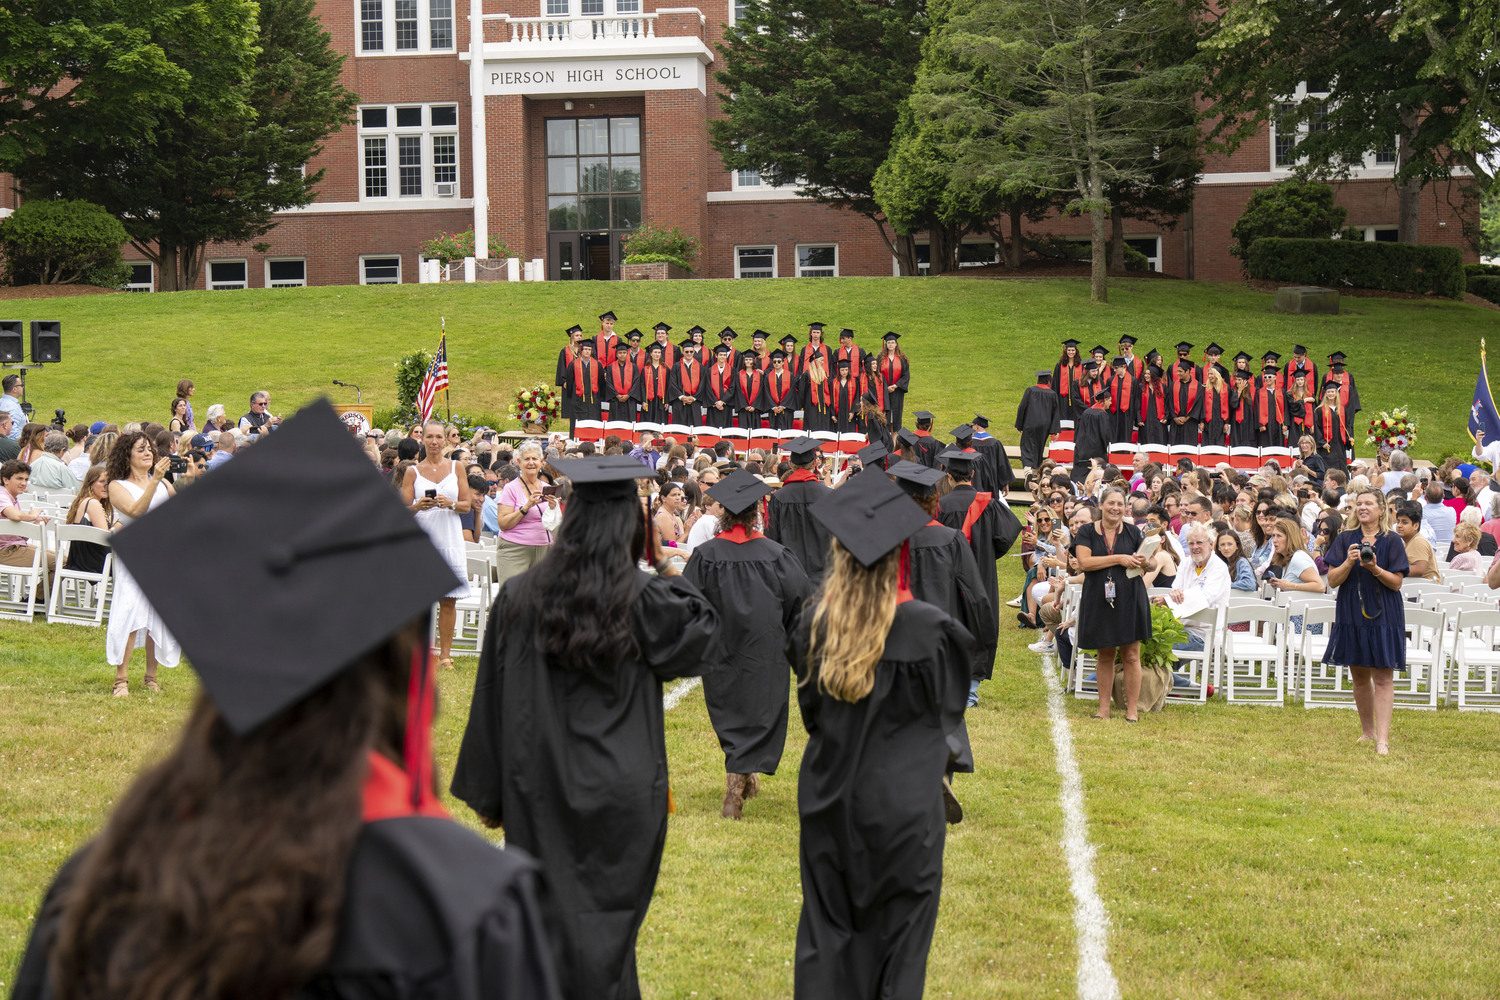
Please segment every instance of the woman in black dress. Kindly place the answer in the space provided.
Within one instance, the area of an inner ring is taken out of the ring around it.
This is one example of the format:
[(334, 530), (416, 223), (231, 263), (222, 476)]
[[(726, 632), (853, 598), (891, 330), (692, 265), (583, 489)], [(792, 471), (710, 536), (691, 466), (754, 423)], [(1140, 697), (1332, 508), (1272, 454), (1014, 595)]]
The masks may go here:
[(883, 475), (859, 475), (812, 507), (813, 516), (833, 535), (828, 572), (815, 603), (808, 606), (792, 641), (800, 710), (808, 735), (798, 785), (802, 903), (795, 954), (795, 995), (800, 998), (920, 998), (940, 898), (946, 825), (942, 786), (950, 755), (948, 738), (961, 724), (975, 652), (973, 636), (944, 611), (912, 597), (902, 572), (908, 561), (906, 541), (930, 521), (929, 515)]
[[(88, 470), (67, 515), (66, 523), (70, 525), (83, 525), (113, 531), (118, 525), (107, 491), (106, 465), (95, 465)], [(74, 541), (69, 544), (65, 568), (80, 572), (97, 574), (102, 572), (109, 552), (109, 546), (92, 542)]]
[(1117, 663), (1124, 671), (1126, 698), (1126, 722), (1137, 722), (1137, 701), (1141, 683), (1140, 643), (1152, 635), (1151, 617), (1146, 587), (1141, 576), (1127, 577), (1127, 570), (1144, 568), (1149, 558), (1137, 554), (1145, 537), (1140, 529), (1123, 521), (1126, 508), (1126, 493), (1121, 487), (1107, 487), (1100, 499), (1101, 521), (1081, 527), (1073, 541), (1073, 551), (1085, 575), (1078, 619), (1076, 643), (1078, 648), (1097, 650), (1097, 671), (1099, 706), (1095, 719), (1108, 719)]
[(1059, 419), (1073, 423), (1089, 404), (1080, 397), (1079, 388), (1084, 379), (1083, 360), (1079, 353), (1077, 340), (1070, 339), (1063, 342), (1063, 352), (1053, 370), (1051, 385), (1059, 396)]

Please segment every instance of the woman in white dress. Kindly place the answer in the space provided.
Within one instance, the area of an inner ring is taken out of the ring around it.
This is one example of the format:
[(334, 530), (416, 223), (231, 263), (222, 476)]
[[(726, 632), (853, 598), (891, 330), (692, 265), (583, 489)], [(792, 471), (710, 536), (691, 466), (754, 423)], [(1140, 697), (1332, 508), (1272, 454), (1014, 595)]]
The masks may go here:
[(429, 420), (423, 425), (422, 436), (425, 453), (420, 461), (408, 468), (401, 486), (404, 500), (434, 545), (447, 561), (461, 583), (439, 602), (438, 626), (439, 666), (444, 669), (452, 669), (451, 651), (456, 617), (455, 601), (470, 596), (467, 572), (467, 557), (460, 514), (470, 511), (471, 497), (465, 472), (457, 462), (442, 457), (447, 438), (445, 425), (441, 421)]
[[(181, 649), (122, 562), (116, 561), (106, 640), (107, 663), (117, 668), (112, 692), (115, 697), (129, 696), (127, 675), (130, 658), (138, 642), (144, 645), (147, 661), (143, 687), (154, 694), (160, 690), (156, 678), (158, 665), (177, 667)], [(139, 431), (119, 435), (111, 449), (105, 466), (109, 500), (121, 526), (131, 523), (175, 495), (173, 487), (164, 481), (170, 465), (170, 457), (158, 457), (153, 442)]]

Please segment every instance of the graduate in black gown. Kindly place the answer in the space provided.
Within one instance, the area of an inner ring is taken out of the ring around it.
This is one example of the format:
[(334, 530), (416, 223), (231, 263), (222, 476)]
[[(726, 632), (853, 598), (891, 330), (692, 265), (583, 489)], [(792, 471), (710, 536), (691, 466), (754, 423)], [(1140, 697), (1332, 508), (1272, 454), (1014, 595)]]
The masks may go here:
[(1236, 368), (1232, 373), (1232, 385), (1230, 389), (1230, 400), (1229, 443), (1230, 448), (1257, 446), (1255, 405), (1252, 379), (1249, 373)]
[(722, 343), (715, 347), (713, 364), (707, 366), (704, 374), (705, 390), (703, 397), (705, 422), (709, 427), (723, 428), (733, 426), (737, 391), (735, 385), (736, 370), (731, 363), (732, 349)]
[[(940, 456), (955, 487), (939, 501), (937, 520), (961, 533), (971, 548), (998, 627), (998, 613), (1001, 606), (996, 569), (998, 562), (1009, 550), (1021, 533), (1022, 526), (1004, 498), (975, 488), (971, 480), (977, 464), (971, 454), (950, 449)], [(975, 670), (976, 676), (971, 685), (969, 704), (976, 704), (979, 681), (992, 677), (996, 650), (992, 647), (985, 652)]]
[(860, 400), (860, 415), (858, 429), (865, 434), (867, 442), (881, 445), (888, 454), (894, 452), (896, 447), (891, 427), (887, 423), (885, 415), (872, 393), (865, 393)]
[(908, 561), (905, 541), (928, 522), (928, 515), (884, 476), (858, 476), (815, 507), (815, 514), (837, 540), (831, 547), (831, 566), (816, 603), (808, 608), (793, 639), (799, 706), (808, 737), (798, 781), (802, 902), (795, 949), (795, 998), (920, 998), (940, 899), (946, 826), (942, 786), (950, 755), (947, 739), (962, 719), (974, 647), (973, 637), (945, 611), (912, 597), (904, 569)]
[(606, 370), (606, 401), (609, 405), (609, 420), (635, 423), (638, 391), (636, 382), (638, 370), (629, 360), (629, 341), (621, 341), (615, 345), (615, 357)]
[(1253, 407), (1256, 432), (1256, 444), (1260, 447), (1282, 447), (1285, 443), (1286, 408), (1284, 394), (1276, 390), (1275, 381), (1278, 370), (1275, 365), (1267, 365), (1263, 371), (1260, 385), (1256, 386), (1250, 393)]
[(820, 443), (811, 437), (803, 436), (788, 443), (786, 447), (793, 469), (783, 480), (783, 486), (768, 500), (765, 536), (785, 546), (799, 562), (814, 588), (821, 582), (825, 567), (829, 540), (827, 532), (810, 513), (810, 506), (833, 492), (817, 479), (815, 468), (819, 458)]
[(762, 400), (764, 393), (764, 373), (759, 369), (757, 356), (751, 352), (746, 352), (741, 355), (742, 364), (735, 380), (735, 407), (739, 427), (755, 430), (760, 428), (760, 419), (763, 408)]
[(888, 332), (883, 337), (882, 350), (878, 357), (878, 369), (884, 394), (886, 416), (891, 427), (899, 429), (902, 425), (904, 413), (904, 400), (909, 390), (910, 376), (910, 362), (898, 345), (900, 334)]
[(1227, 434), (1232, 410), (1230, 390), (1216, 366), (1206, 365), (1202, 399), (1202, 425), (1201, 446), (1227, 447)]
[(759, 477), (738, 469), (708, 490), (708, 496), (724, 508), (717, 535), (694, 550), (683, 574), (717, 610), (720, 625), (703, 660), (703, 684), (708, 713), (724, 753), (727, 777), (722, 816), (739, 821), (744, 802), (760, 792), (760, 774), (775, 775), (784, 750), (789, 704), (789, 666), (785, 645), (812, 590), (800, 563), (785, 547), (756, 531), (761, 499), (772, 491)]
[(781, 431), (793, 429), (795, 411), (800, 407), (797, 376), (790, 370), (789, 356), (785, 351), (778, 349), (771, 352), (770, 359), (771, 367), (764, 375), (762, 403), (767, 423), (770, 429)]
[[(899, 462), (888, 470), (895, 481), (929, 516), (929, 523), (909, 538), (910, 588), (915, 598), (939, 607), (964, 626), (976, 640), (976, 653), (970, 677), (971, 687), (982, 675), (985, 664), (992, 662), (998, 641), (998, 617), (984, 586), (975, 556), (961, 532), (936, 520), (939, 501), (935, 488), (945, 473), (909, 462)], [(965, 724), (961, 724), (949, 738), (950, 756), (949, 774), (974, 772), (974, 760)], [(962, 821), (962, 810), (950, 784), (944, 797), (950, 823)]]
[[(1036, 471), (1046, 455), (1047, 439), (1051, 436), (1060, 433), (1060, 413), (1059, 398), (1050, 386), (1051, 372), (1037, 371), (1037, 384), (1026, 389), (1019, 404), (1014, 427), (1020, 434), (1021, 463), (1025, 469)], [(1130, 421), (1130, 413), (1125, 416)]]
[(1069, 338), (1063, 342), (1063, 351), (1052, 372), (1051, 385), (1059, 397), (1060, 420), (1074, 423), (1088, 404), (1082, 399), (1079, 389), (1085, 379), (1084, 360), (1079, 351), (1079, 341)]
[(855, 457), (860, 461), (860, 468), (851, 472), (852, 475), (873, 471), (885, 472), (887, 463), (890, 453), (883, 443), (877, 442), (872, 442), (857, 452)]
[(664, 361), (665, 347), (659, 343), (652, 343), (647, 349), (647, 362), (638, 374), (636, 385), (640, 420), (651, 423), (664, 424), (669, 422), (670, 413), (668, 400), (673, 377), (671, 369)]
[(706, 380), (705, 369), (698, 356), (698, 348), (692, 341), (685, 341), (680, 345), (681, 357), (673, 369), (669, 392), (671, 422), (693, 428), (704, 425), (703, 405), (706, 394)]
[(1147, 365), (1145, 377), (1139, 386), (1139, 407), (1138, 442), (1143, 445), (1164, 445), (1168, 443), (1170, 410), (1167, 398), (1167, 389), (1163, 382), (1164, 371), (1158, 365)]
[(1197, 446), (1199, 442), (1199, 425), (1202, 420), (1201, 384), (1194, 376), (1196, 368), (1190, 363), (1180, 364), (1174, 369), (1175, 379), (1168, 392), (1169, 413), (1168, 444), (1176, 446)]
[(918, 439), (914, 447), (918, 462), (931, 468), (937, 467), (937, 455), (946, 448), (945, 444), (932, 435), (932, 427), (936, 416), (929, 411), (921, 410), (914, 413), (916, 420), (915, 433)]
[(894, 436), (896, 444), (896, 450), (895, 455), (899, 460), (909, 462), (913, 464), (922, 465), (919, 461), (915, 449), (919, 439), (914, 432), (906, 428), (899, 428)]
[[(1132, 371), (1129, 358), (1115, 357), (1112, 362), (1114, 375), (1109, 392), (1110, 404), (1109, 409), (1113, 417), (1113, 430), (1112, 443), (1131, 444), (1138, 417), (1138, 405), (1140, 380)], [(1134, 358), (1136, 362), (1144, 364), (1140, 358)]]
[(973, 425), (967, 423), (956, 426), (950, 433), (954, 441), (949, 450), (956, 450), (967, 455), (975, 464), (972, 470), (973, 483), (976, 489), (983, 491), (996, 492), (995, 486), (989, 480), (991, 472), (989, 464), (975, 446)]
[(1328, 356), (1329, 370), (1323, 382), (1334, 381), (1340, 385), (1340, 401), (1351, 421), (1362, 408), (1358, 392), (1351, 373), (1346, 370), (1347, 355), (1341, 351), (1336, 351)]
[(579, 342), (580, 353), (569, 369), (565, 395), (573, 401), (569, 436), (575, 436), (576, 422), (580, 420), (602, 420), (602, 402), (604, 398), (605, 384), (601, 366), (593, 357), (593, 341), (587, 338)]
[[(677, 576), (648, 532), (635, 481), (653, 474), (627, 455), (554, 461), (555, 470), (572, 481), (573, 491), (554, 542), (542, 563), (504, 583), (493, 607), (477, 673), (475, 689), (451, 790), (489, 825), (503, 825), (507, 844), (522, 847), (540, 860), (559, 913), (565, 995), (572, 1000), (632, 1000), (638, 996), (635, 941), (651, 899), (667, 832), (668, 785), (661, 682), (698, 673), (719, 620), (698, 589)], [(636, 560), (648, 550), (656, 561), (656, 577), (637, 569)]]
[(1312, 432), (1319, 456), (1323, 458), (1326, 468), (1345, 469), (1353, 456), (1350, 417), (1340, 402), (1343, 385), (1331, 379), (1324, 384), (1321, 404), (1314, 411), (1312, 422)]
[(1085, 481), (1093, 460), (1108, 461), (1108, 454), (1113, 428), (1113, 418), (1109, 411), (1109, 399), (1102, 396), (1080, 415), (1075, 429), (1071, 477), (1077, 484)]
[(836, 363), (837, 376), (828, 384), (832, 406), (833, 430), (840, 434), (862, 433), (864, 429), (859, 425), (860, 411), (860, 380), (848, 359), (838, 359)]
[(554, 383), (558, 388), (560, 397), (560, 417), (571, 422), (577, 419), (573, 413), (571, 386), (571, 372), (573, 364), (579, 355), (579, 345), (583, 339), (583, 328), (575, 324), (566, 331), (570, 343), (559, 352)]
[(1005, 493), (1015, 480), (1007, 452), (1002, 443), (988, 433), (989, 421), (987, 417), (976, 414), (970, 424), (973, 430), (971, 444), (984, 458), (985, 475), (984, 480), (989, 488)]
[[(9, 995), (20, 1000), (54, 997), (334, 997), (557, 998), (561, 996), (545, 914), (546, 896), (536, 864), (517, 848), (499, 849), (449, 819), (435, 793), (430, 729), (434, 702), (433, 668), (426, 645), (428, 608), (455, 585), (454, 574), (325, 401), (305, 408), (261, 444), (172, 503), (113, 536), (115, 551), (180, 642), (203, 685), (175, 746), (123, 791), (102, 830), (63, 866), (43, 903)], [(226, 579), (275, 597), (227, 617), (217, 611)]]

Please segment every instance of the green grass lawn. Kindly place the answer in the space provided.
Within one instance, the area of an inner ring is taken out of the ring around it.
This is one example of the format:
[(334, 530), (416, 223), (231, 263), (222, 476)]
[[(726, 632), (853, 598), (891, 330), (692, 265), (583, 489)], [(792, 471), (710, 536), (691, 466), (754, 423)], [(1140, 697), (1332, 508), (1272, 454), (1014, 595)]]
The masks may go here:
[[(1081, 769), (1101, 895), (1113, 920), (1108, 953), (1125, 998), (1490, 998), (1500, 994), (1500, 964), (1492, 944), (1500, 925), (1500, 714), (1398, 711), (1389, 759), (1353, 742), (1359, 726), (1352, 711), (1173, 705), (1137, 726), (1089, 721), (1090, 704), (1069, 699), (1068, 710)], [(1035, 633), (1006, 629), (996, 675), (968, 720), (979, 772), (957, 783), (968, 816), (947, 838), (943, 903), (930, 959), (927, 996), (983, 999), (1075, 996), (1076, 949), (1042, 673), (1025, 644)], [(197, 686), (188, 668), (163, 672), (164, 694), (112, 700), (100, 629), (0, 622), (8, 669), (0, 679), (0, 843), (0, 989), (7, 989), (39, 899), (56, 865), (99, 827), (123, 784), (169, 744)], [(803, 735), (794, 709), (784, 764), (737, 824), (719, 819), (723, 761), (699, 690), (667, 715), (668, 750), (676, 802), (660, 879), (638, 953), (647, 998), (790, 998), (799, 891), (795, 791)], [(451, 768), (467, 713), (475, 661), (459, 658), (459, 669), (444, 677), (436, 741), (441, 766)], [(1020, 584), (1008, 563), (1003, 591)], [(454, 815), (472, 827), (472, 816), (459, 804)]]
[(412, 348), (436, 346), (440, 317), (447, 320), (454, 411), (499, 416), (522, 381), (551, 380), (565, 329), (575, 322), (594, 333), (596, 315), (612, 307), (621, 318), (619, 330), (670, 322), (676, 340), (695, 322), (715, 332), (724, 325), (804, 336), (809, 320), (857, 329), (862, 346), (875, 347), (885, 329), (900, 331), (915, 372), (907, 409), (933, 409), (940, 431), (979, 411), (991, 417), (1002, 439), (1015, 439), (1010, 427), (1019, 398), (1036, 370), (1053, 366), (1066, 336), (1111, 347), (1127, 332), (1166, 352), (1179, 340), (1290, 355), (1293, 343), (1305, 344), (1317, 363), (1335, 349), (1347, 352), (1367, 413), (1405, 405), (1420, 422), (1417, 456), (1438, 459), (1467, 448), (1466, 416), (1477, 371), (1480, 338), (1500, 338), (1500, 313), (1448, 301), (1345, 298), (1341, 316), (1282, 316), (1271, 311), (1271, 296), (1232, 284), (1112, 278), (1110, 305), (1089, 306), (1086, 280), (989, 280), (957, 277), (928, 279), (858, 278), (796, 280), (412, 285), (93, 296), (9, 302), (3, 311), (20, 319), (60, 319), (64, 330), (64, 363), (30, 374), (28, 397), (46, 418), (63, 406), (71, 419), (164, 420), (178, 378), (195, 379), (197, 413), (220, 401), (234, 417), (244, 412), (253, 389), (271, 391), (274, 411), (286, 413), (319, 393), (348, 398), (331, 380), (357, 382), (377, 409), (394, 406), (393, 362)]

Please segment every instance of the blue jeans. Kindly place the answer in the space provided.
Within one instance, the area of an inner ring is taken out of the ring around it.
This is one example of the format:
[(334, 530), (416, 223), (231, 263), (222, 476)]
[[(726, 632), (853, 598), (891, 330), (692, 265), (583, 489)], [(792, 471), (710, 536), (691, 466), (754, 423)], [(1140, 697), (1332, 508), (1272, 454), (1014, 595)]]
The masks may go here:
[(1176, 651), (1196, 652), (1204, 650), (1204, 642), (1202, 638), (1191, 633), (1189, 633), (1186, 641), (1174, 644), (1173, 649)]

